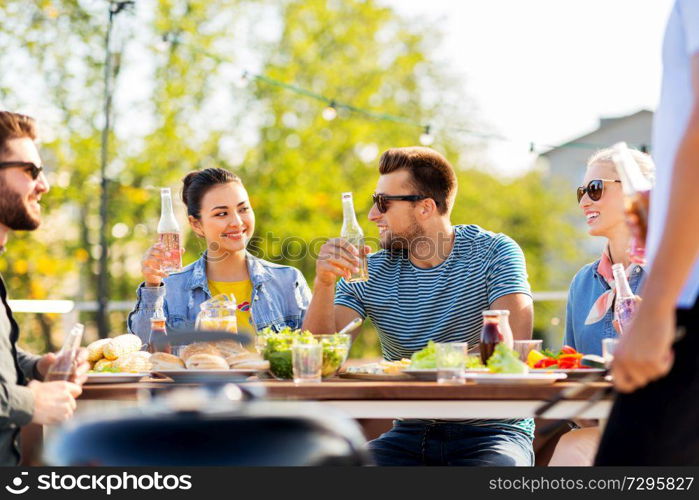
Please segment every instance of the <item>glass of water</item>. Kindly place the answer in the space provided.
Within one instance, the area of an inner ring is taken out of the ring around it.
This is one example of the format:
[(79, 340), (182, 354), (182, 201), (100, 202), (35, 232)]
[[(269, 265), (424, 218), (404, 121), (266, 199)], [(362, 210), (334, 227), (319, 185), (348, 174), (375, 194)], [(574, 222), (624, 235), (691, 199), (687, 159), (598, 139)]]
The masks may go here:
[(602, 356), (604, 360), (606, 366), (609, 367), (613, 361), (614, 357), (614, 352), (619, 342), (619, 338), (606, 338), (602, 340)]
[(455, 342), (453, 343), (437, 343), (435, 347), (436, 351), (437, 379), (438, 383), (447, 384), (461, 384), (465, 383), (465, 365), (468, 354), (468, 342)]
[(292, 366), (294, 383), (298, 384), (307, 383), (321, 383), (322, 361), (322, 345), (319, 343), (294, 343), (292, 346)]

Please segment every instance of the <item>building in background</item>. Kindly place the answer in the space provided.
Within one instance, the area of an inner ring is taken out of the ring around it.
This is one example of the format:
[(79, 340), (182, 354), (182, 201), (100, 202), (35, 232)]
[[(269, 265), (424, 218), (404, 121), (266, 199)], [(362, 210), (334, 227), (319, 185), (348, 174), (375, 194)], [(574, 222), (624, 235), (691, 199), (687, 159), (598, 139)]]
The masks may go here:
[(545, 159), (549, 171), (552, 176), (565, 182), (573, 189), (579, 185), (582, 174), (586, 161), (600, 146), (605, 147), (624, 140), (629, 146), (650, 152), (653, 112), (646, 110), (641, 110), (625, 116), (610, 118), (601, 118), (599, 126), (596, 130), (571, 140), (540, 155)]
[[(591, 132), (571, 140), (540, 155), (553, 183), (569, 191), (571, 203), (576, 203), (575, 194), (576, 187), (580, 185), (587, 159), (598, 149), (610, 146), (619, 141), (625, 141), (629, 146), (651, 153), (651, 141), (653, 112), (646, 110), (641, 110), (629, 115), (610, 118), (601, 118), (597, 129)], [(604, 238), (587, 238), (584, 242), (584, 249), (591, 259), (595, 257), (601, 252)], [(580, 217), (570, 221), (584, 233), (586, 229), (584, 218)]]

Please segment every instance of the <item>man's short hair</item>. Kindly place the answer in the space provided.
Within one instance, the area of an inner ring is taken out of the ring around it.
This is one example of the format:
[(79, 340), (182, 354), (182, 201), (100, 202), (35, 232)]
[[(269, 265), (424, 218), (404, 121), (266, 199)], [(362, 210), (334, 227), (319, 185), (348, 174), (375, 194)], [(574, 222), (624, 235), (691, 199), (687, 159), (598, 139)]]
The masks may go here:
[(410, 194), (418, 194), (431, 198), (435, 201), (439, 213), (443, 215), (449, 213), (457, 190), (457, 179), (453, 168), (446, 158), (431, 148), (423, 147), (406, 147), (402, 148), (393, 148), (384, 152), (379, 161), (379, 173), (383, 175), (402, 170), (407, 170), (410, 174), (412, 186), (416, 192)]
[(29, 138), (35, 141), (37, 137), (36, 128), (36, 123), (34, 119), (28, 116), (16, 113), (5, 111), (0, 111), (0, 155), (7, 153), (7, 142), (13, 139)]

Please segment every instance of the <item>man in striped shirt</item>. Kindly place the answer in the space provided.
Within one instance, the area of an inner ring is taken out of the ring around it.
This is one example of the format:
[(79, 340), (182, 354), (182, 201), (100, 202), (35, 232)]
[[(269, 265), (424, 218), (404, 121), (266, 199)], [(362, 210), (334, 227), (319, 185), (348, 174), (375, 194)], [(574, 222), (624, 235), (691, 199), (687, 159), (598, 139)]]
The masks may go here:
[[(533, 311), (523, 252), (514, 241), (505, 235), (491, 233), (475, 225), (451, 225), (450, 216), (457, 189), (456, 176), (452, 167), (443, 156), (429, 148), (392, 148), (383, 154), (379, 163), (380, 175), (369, 219), (378, 225), (382, 250), (368, 256), (369, 281), (350, 283), (345, 280), (359, 265), (359, 251), (370, 252), (370, 248), (356, 249), (340, 238), (330, 240), (322, 247), (317, 263), (313, 297), (303, 327), (317, 334), (334, 332), (357, 317), (370, 317), (379, 332), (384, 358), (392, 360), (408, 357), (432, 340), (439, 342), (467, 341), (470, 346), (477, 346), (482, 322), (481, 311), (488, 309), (510, 310), (510, 322), (515, 340), (531, 338)], [(533, 422), (530, 418), (504, 420), (461, 420), (457, 421), (401, 420), (394, 422), (394, 428), (369, 444), (378, 465), (533, 465)]]

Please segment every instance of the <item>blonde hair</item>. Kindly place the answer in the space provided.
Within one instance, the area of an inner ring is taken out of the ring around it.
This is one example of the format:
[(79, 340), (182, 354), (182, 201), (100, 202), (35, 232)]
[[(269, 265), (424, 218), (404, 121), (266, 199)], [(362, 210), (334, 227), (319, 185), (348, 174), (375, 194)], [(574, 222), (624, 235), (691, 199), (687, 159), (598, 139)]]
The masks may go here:
[[(630, 153), (638, 165), (645, 178), (652, 184), (654, 184), (655, 176), (655, 165), (650, 155), (633, 148), (629, 148)], [(613, 157), (615, 151), (611, 148), (605, 148), (598, 151), (591, 155), (587, 162), (587, 168), (589, 168), (593, 165), (599, 163), (607, 163), (614, 167), (615, 163)]]

